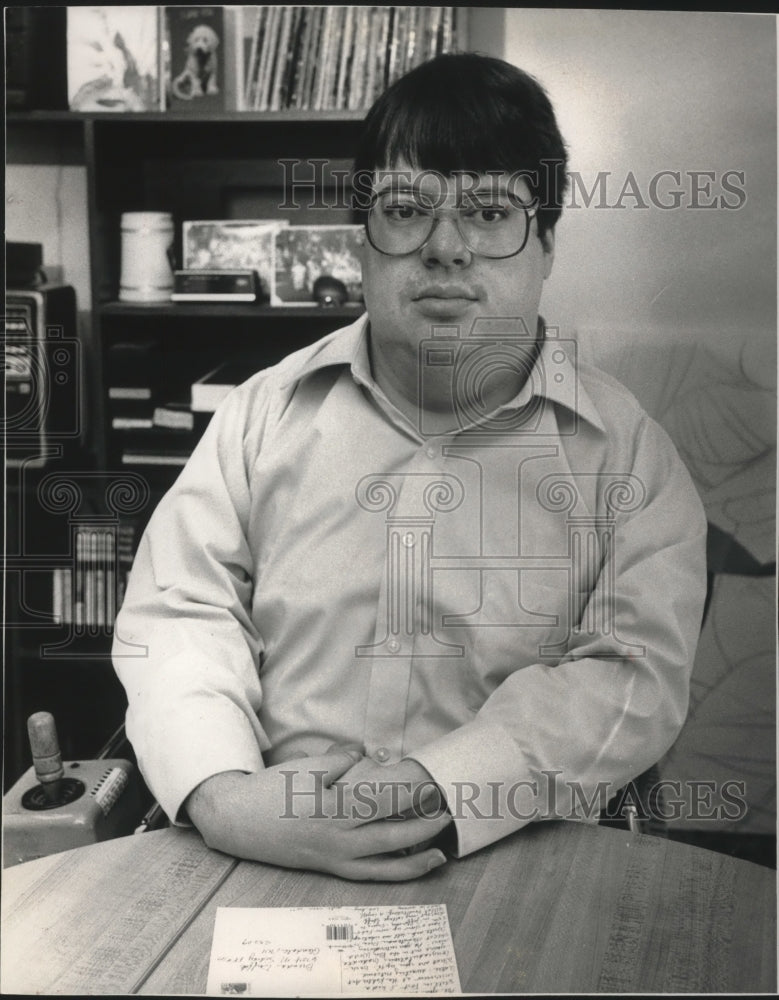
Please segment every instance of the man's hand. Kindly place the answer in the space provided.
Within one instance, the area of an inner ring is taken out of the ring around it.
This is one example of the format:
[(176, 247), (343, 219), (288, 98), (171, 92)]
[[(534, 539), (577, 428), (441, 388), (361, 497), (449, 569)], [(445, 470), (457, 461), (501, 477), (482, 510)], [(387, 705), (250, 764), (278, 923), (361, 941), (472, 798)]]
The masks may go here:
[[(185, 809), (209, 846), (229, 854), (287, 867), (317, 870), (352, 879), (397, 881), (419, 877), (447, 860), (440, 850), (426, 847), (407, 857), (396, 854), (423, 845), (443, 830), (452, 818), (424, 803), (424, 810), (419, 808), (420, 785), (428, 773), (411, 760), (386, 768), (360, 759), (356, 751), (334, 751), (323, 755), (293, 760), (258, 773), (222, 772), (202, 782), (186, 799)], [(339, 781), (351, 768), (354, 773)], [(386, 783), (383, 788), (373, 787), (378, 782)], [(396, 818), (402, 813), (411, 818)]]
[[(414, 759), (404, 759), (392, 765), (382, 765), (375, 763), (370, 757), (364, 756), (349, 769), (338, 783), (347, 782), (360, 801), (366, 792), (374, 794), (386, 803), (390, 802), (390, 814), (403, 821), (417, 817), (430, 817), (447, 810), (446, 802), (439, 788), (428, 771)], [(403, 849), (403, 853), (416, 853), (430, 846), (436, 839), (440, 831), (436, 831), (423, 841)], [(404, 807), (399, 806), (399, 793), (401, 789), (407, 792), (403, 802), (410, 800), (411, 804)]]

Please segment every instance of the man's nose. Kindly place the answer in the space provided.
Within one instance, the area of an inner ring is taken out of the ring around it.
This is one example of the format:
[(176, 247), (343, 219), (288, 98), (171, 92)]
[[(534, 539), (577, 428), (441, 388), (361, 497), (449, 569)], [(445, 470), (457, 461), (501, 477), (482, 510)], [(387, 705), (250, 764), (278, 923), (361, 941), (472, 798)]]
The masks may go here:
[(447, 267), (464, 267), (470, 264), (472, 255), (465, 243), (458, 227), (456, 218), (450, 215), (438, 216), (435, 220), (433, 230), (427, 242), (422, 249), (421, 254), (423, 262), (428, 266), (440, 265)]

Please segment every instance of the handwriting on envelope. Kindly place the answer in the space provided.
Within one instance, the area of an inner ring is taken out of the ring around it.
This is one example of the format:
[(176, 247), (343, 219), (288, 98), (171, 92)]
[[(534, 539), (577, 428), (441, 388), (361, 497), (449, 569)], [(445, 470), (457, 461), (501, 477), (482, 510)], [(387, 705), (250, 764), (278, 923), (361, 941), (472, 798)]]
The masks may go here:
[(402, 994), (457, 994), (461, 991), (446, 908), (442, 903), (433, 905), (265, 908), (218, 908), (216, 917), (207, 989), (208, 995), (259, 996)]

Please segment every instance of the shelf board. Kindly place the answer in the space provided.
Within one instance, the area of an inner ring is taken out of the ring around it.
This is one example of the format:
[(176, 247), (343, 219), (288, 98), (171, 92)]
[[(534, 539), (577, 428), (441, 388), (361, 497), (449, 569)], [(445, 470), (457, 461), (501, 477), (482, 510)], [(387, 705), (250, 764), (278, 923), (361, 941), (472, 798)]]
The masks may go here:
[[(30, 661), (46, 664), (62, 659), (86, 659), (90, 660), (103, 659), (110, 661), (113, 632), (107, 632), (104, 627), (96, 628), (91, 632), (85, 627), (79, 627), (80, 631), (76, 632), (74, 626), (53, 623), (35, 627), (38, 642), (23, 641), (19, 648), (20, 654)], [(49, 651), (47, 656), (41, 648), (46, 647)]]
[(216, 123), (251, 122), (312, 124), (323, 123), (361, 123), (368, 110), (331, 109), (316, 111), (296, 109), (279, 111), (232, 111), (191, 114), (174, 111), (124, 112), (77, 112), (62, 110), (7, 111), (6, 118), (7, 123), (28, 123), (81, 122), (88, 121), (105, 122)]
[(100, 313), (105, 316), (147, 317), (249, 318), (282, 320), (332, 318), (350, 321), (359, 317), (364, 311), (363, 304), (339, 307), (299, 306), (277, 306), (219, 302), (193, 303), (177, 303), (167, 302), (143, 304), (114, 301), (100, 304)]

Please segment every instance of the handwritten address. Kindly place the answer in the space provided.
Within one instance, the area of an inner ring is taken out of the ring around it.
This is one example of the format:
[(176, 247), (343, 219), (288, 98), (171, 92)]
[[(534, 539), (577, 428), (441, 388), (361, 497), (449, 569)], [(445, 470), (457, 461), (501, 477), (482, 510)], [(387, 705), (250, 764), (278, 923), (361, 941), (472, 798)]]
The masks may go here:
[(212, 995), (236, 994), (236, 989), (248, 996), (334, 995), (405, 994), (455, 994), (461, 991), (446, 909), (442, 903), (410, 906), (361, 907), (219, 908), (216, 919), (207, 992)]

